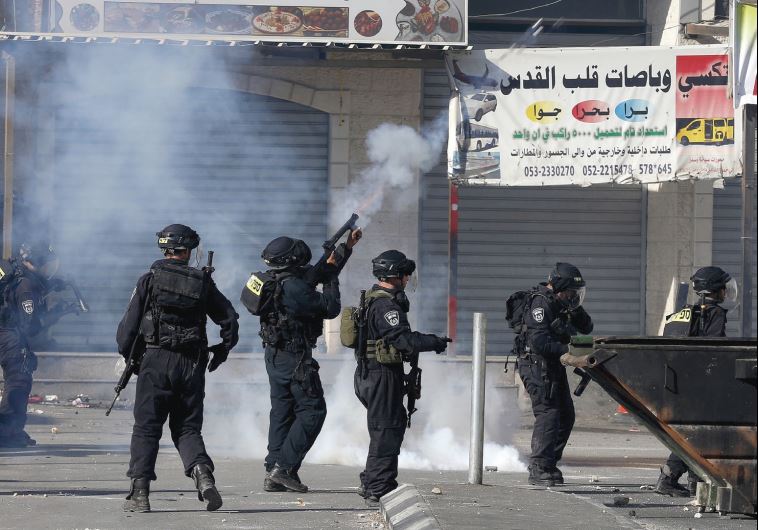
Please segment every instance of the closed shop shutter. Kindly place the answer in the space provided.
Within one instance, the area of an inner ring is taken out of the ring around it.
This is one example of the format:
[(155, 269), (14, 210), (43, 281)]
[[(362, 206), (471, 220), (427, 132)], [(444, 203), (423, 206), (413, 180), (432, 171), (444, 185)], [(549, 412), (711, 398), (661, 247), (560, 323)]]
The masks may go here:
[[(447, 177), (446, 146), (441, 146), (442, 152), (439, 164), (431, 171), (422, 177), (422, 189), (420, 205), (419, 270), (419, 292), (414, 307), (418, 316), (418, 324), (421, 331), (443, 335), (447, 332), (448, 272), (448, 224), (449, 186)], [(426, 70), (424, 76), (424, 122), (429, 125), (442, 115), (447, 115), (450, 92), (447, 74), (443, 68), (438, 70)]]
[[(741, 178), (726, 179), (724, 189), (714, 189), (713, 208), (713, 231), (712, 264), (721, 267), (736, 278), (741, 290), (744, 286), (742, 267), (742, 245), (741, 241), (742, 211)], [(756, 335), (756, 276), (756, 272), (754, 268), (753, 273), (753, 293), (752, 304), (753, 326), (751, 333), (743, 334), (741, 328), (741, 312), (739, 307), (730, 310), (728, 314), (727, 335), (734, 336)], [(756, 264), (756, 249), (754, 244), (752, 250), (753, 254), (752, 263)], [(756, 213), (754, 200), (753, 221), (753, 226), (756, 227)]]
[[(264, 267), (259, 254), (270, 239), (285, 234), (305, 239), (317, 251), (326, 234), (328, 194), (328, 115), (293, 103), (251, 94), (208, 89), (194, 89), (181, 101), (193, 101), (190, 109), (171, 104), (157, 105), (149, 113), (125, 106), (101, 105), (94, 95), (62, 105), (55, 115), (55, 149), (56, 163), (51, 223), (64, 271), (76, 277), (91, 306), (90, 314), (67, 318), (50, 333), (60, 350), (113, 351), (115, 332), (136, 280), (160, 254), (154, 233), (169, 223), (189, 224), (201, 234), (203, 251), (215, 250), (215, 282), (241, 315), (241, 338), (238, 351), (260, 350), (257, 321), (239, 303), (239, 294), (250, 272)], [(217, 342), (217, 326), (211, 325), (210, 343)], [(113, 116), (97, 115), (108, 107)], [(111, 101), (119, 94), (108, 94)]]
[(579, 267), (587, 283), (585, 307), (595, 322), (594, 335), (638, 336), (644, 331), (642, 309), (644, 305), (643, 201), (641, 187), (593, 186), (589, 188), (572, 187), (518, 188), (461, 187), (459, 191), (458, 320), (458, 335), (462, 344), (471, 344), (472, 312), (486, 312), (488, 320), (487, 349), (489, 354), (504, 355), (510, 351), (513, 336), (504, 320), (506, 299), (510, 293), (530, 287), (545, 280), (556, 261), (567, 261)]
[[(545, 279), (556, 261), (569, 261), (580, 268), (588, 283), (588, 293), (585, 305), (595, 321), (595, 335), (641, 335), (644, 329), (644, 253), (645, 209), (642, 189), (638, 186), (593, 186), (589, 188), (569, 187), (522, 188), (459, 187), (458, 286), (458, 352), (470, 352), (473, 312), (485, 312), (488, 318), (487, 350), (490, 355), (506, 355), (510, 350), (513, 336), (504, 320), (506, 299), (510, 293), (530, 287)], [(448, 252), (448, 189), (445, 164), (439, 166), (423, 177), (420, 245), (422, 267), (419, 279), (423, 303), (432, 309), (422, 308), (420, 321), (436, 332), (445, 331)], [(425, 119), (430, 120), (447, 108), (449, 91), (445, 70), (425, 72)], [(444, 270), (435, 270), (441, 262), (445, 264)]]

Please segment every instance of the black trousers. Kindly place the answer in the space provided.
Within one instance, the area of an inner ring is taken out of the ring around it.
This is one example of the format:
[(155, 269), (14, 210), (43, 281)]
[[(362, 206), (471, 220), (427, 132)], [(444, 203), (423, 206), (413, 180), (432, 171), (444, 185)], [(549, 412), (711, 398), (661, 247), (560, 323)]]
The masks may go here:
[(530, 464), (546, 469), (553, 469), (561, 459), (575, 421), (575, 412), (565, 368), (557, 361), (547, 363), (547, 370), (543, 371), (541, 358), (533, 355), (532, 360), (520, 358), (518, 362), (519, 374), (530, 397), (535, 420), (532, 434)]
[(303, 460), (317, 438), (323, 426), (327, 413), (323, 389), (318, 372), (319, 364), (311, 358), (311, 352), (292, 352), (267, 348), (265, 354), (265, 362), (270, 384), (270, 395), (271, 405), (268, 438), (268, 453), (265, 459), (265, 467), (269, 471), (277, 464), (283, 468), (296, 471), (300, 468)]
[(2, 400), (0, 404), (0, 436), (12, 436), (24, 429), (27, 417), (27, 405), (32, 386), (32, 374), (36, 366), (36, 358), (33, 353), (20, 346), (17, 335), (9, 336), (4, 332), (0, 336), (0, 365), (3, 371), (4, 384)]
[(398, 473), (398, 458), (406, 429), (407, 415), (403, 401), (404, 393), (403, 365), (384, 365), (368, 359), (365, 372), (358, 365), (354, 377), (354, 387), (356, 395), (367, 411), (367, 424), (370, 440), (365, 468), (360, 474), (360, 481), (367, 496), (372, 494), (379, 497), (395, 489), (398, 485), (396, 480)]
[(131, 457), (127, 477), (156, 479), (155, 465), (164, 424), (168, 418), (172, 440), (181, 457), (185, 472), (188, 478), (194, 465), (205, 464), (213, 468), (213, 464), (205, 449), (202, 434), (205, 375), (208, 360), (207, 355), (193, 356), (158, 348), (148, 348), (143, 359), (137, 381), (134, 414), (135, 421), (131, 441)]

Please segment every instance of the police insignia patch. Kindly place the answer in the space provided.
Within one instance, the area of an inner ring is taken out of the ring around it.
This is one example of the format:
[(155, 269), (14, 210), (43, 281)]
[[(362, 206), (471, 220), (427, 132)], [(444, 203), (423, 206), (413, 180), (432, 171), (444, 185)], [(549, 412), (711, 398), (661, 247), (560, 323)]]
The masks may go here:
[(398, 311), (394, 310), (390, 311), (388, 311), (384, 316), (385, 320), (392, 326), (395, 326), (399, 324), (399, 315)]
[(542, 322), (544, 318), (544, 309), (540, 307), (532, 309), (532, 315), (535, 321), (538, 322)]
[(34, 310), (34, 304), (32, 300), (25, 300), (23, 301), (22, 302), (22, 307), (24, 311), (28, 314), (32, 314)]

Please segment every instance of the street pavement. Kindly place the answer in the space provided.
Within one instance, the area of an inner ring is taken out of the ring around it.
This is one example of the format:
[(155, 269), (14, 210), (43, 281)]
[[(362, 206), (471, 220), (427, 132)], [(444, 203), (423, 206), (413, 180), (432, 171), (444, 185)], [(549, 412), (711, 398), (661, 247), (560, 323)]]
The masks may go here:
[[(216, 457), (216, 476), (225, 502), (221, 510), (209, 514), (196, 497), (191, 480), (183, 476), (181, 463), (166, 432), (157, 463), (158, 478), (151, 491), (152, 514), (126, 514), (120, 509), (128, 486), (126, 472), (131, 424), (131, 411), (117, 410), (107, 419), (101, 409), (33, 404), (28, 431), (39, 442), (37, 447), (22, 449), (0, 449), (0, 528), (28, 529), (67, 528), (183, 528), (344, 529), (387, 528), (377, 509), (369, 509), (356, 493), (358, 468), (334, 465), (304, 465), (300, 475), (312, 490), (308, 494), (262, 492), (263, 468), (260, 459)], [(755, 529), (755, 519), (702, 514), (698, 517), (686, 500), (661, 497), (650, 490), (667, 451), (649, 434), (629, 420), (596, 424), (578, 424), (566, 451), (563, 469), (568, 485), (549, 489), (528, 486), (525, 473), (485, 472), (483, 485), (467, 485), (465, 471), (400, 470), (400, 482), (415, 484), (442, 529), (554, 528)], [(528, 452), (530, 432), (528, 416), (524, 416), (524, 427), (516, 432), (513, 442), (523, 456)]]

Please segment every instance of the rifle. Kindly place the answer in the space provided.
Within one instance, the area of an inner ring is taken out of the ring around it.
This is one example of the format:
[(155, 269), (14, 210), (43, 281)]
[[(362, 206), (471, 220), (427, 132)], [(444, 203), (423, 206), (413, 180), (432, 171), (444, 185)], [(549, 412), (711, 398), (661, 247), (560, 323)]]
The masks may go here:
[[(146, 346), (143, 335), (139, 328), (137, 334), (134, 339), (131, 346), (129, 355), (126, 361), (126, 365), (114, 389), (115, 393), (113, 400), (105, 413), (106, 416), (109, 416), (120, 394), (126, 387), (132, 375), (138, 371), (141, 360), (144, 355)], [(144, 316), (149, 302), (149, 297), (147, 295), (145, 305), (141, 314)]]
[[(305, 281), (315, 287), (318, 283), (322, 283), (323, 279), (324, 269), (328, 260), (337, 247), (337, 242), (341, 239), (343, 235), (349, 231), (355, 230), (357, 221), (359, 217), (357, 214), (353, 213), (346, 223), (341, 226), (330, 239), (326, 240), (322, 246), (324, 253), (316, 264), (310, 268), (305, 277)], [(341, 272), (347, 262), (347, 258), (343, 258), (338, 264), (337, 269), (337, 273)]]
[(209, 252), (208, 250), (208, 257), (206, 266), (205, 266), (201, 269), (206, 273), (209, 278), (215, 270), (215, 269), (212, 264), (213, 263), (214, 251), (210, 250)]
[(366, 355), (367, 353), (367, 318), (366, 290), (361, 290), (360, 293), (359, 305), (357, 311), (357, 316), (356, 320), (357, 330), (356, 356), (360, 367), (362, 379), (366, 377), (367, 363)]

